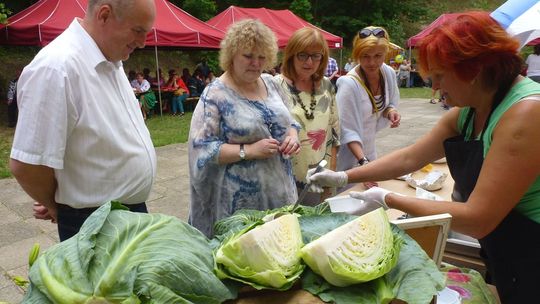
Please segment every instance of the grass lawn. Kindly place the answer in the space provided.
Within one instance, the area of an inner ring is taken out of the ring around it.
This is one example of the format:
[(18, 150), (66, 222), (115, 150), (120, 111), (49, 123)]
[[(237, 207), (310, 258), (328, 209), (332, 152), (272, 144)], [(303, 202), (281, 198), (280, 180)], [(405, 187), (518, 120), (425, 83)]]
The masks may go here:
[(0, 128), (0, 178), (4, 178), (11, 177), (11, 174), (8, 167), (8, 162), (12, 141), (14, 133), (14, 128), (7, 128), (5, 122)]
[[(160, 118), (159, 114), (153, 116), (146, 122), (151, 134), (152, 139), (155, 147), (163, 146), (176, 143), (182, 143), (187, 141), (188, 137), (192, 112), (186, 112), (185, 116), (181, 117), (164, 114)], [(3, 105), (0, 110), (1, 115), (0, 130), (0, 178), (12, 177), (8, 167), (8, 162), (14, 131), (12, 128), (7, 128), (5, 120), (5, 106)], [(431, 98), (431, 88), (400, 88), (400, 94), (401, 98)]]
[[(421, 87), (415, 87), (413, 88), (400, 88), (400, 98), (422, 98), (431, 99), (431, 95), (432, 91), (431, 88)], [(436, 95), (437, 97), (435, 98), (438, 98), (438, 94)]]
[(184, 116), (172, 116), (166, 112), (161, 117), (157, 114), (148, 119), (146, 123), (149, 129), (154, 146), (157, 147), (163, 146), (175, 143), (180, 143), (187, 142), (192, 114), (191, 112), (186, 112)]

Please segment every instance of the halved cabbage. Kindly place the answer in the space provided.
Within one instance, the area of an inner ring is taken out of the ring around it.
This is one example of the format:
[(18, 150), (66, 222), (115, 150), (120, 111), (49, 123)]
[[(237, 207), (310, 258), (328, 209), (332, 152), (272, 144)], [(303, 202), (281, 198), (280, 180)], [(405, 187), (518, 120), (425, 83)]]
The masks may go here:
[(258, 289), (267, 288), (282, 290), (288, 289), (301, 274), (305, 266), (302, 262), (299, 253), (300, 249), (303, 245), (300, 227), (297, 216), (293, 214), (286, 214), (254, 228), (241, 231), (225, 241), (215, 254), (216, 272), (219, 278), (230, 278), (250, 285)]
[(382, 276), (388, 272), (394, 267), (398, 260), (401, 242), (395, 242), (389, 221), (385, 211), (380, 208), (368, 213), (333, 230), (308, 244), (301, 249), (301, 257), (312, 270), (333, 285), (341, 287), (368, 281)]

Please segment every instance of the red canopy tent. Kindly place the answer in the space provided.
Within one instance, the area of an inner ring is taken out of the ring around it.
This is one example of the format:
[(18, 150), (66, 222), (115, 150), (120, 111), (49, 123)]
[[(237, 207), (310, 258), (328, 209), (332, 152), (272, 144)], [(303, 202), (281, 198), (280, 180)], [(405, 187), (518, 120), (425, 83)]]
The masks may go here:
[(458, 14), (454, 13), (449, 13), (447, 14), (443, 14), (441, 15), (434, 21), (420, 32), (417, 34), (411, 37), (407, 40), (407, 47), (411, 48), (417, 46), (420, 40), (426, 36), (434, 29), (449, 20), (452, 20), (456, 18)]
[[(65, 30), (75, 17), (84, 17), (87, 6), (87, 0), (41, 0), (8, 19), (8, 25), (0, 25), (0, 45), (30, 45), (45, 46)], [(146, 40), (146, 46), (154, 46), (155, 50), (156, 70), (160, 66), (157, 54), (157, 46), (192, 48), (217, 49), (224, 36), (224, 32), (205, 23), (165, 0), (154, 0), (156, 7), (156, 19), (153, 27)], [(161, 90), (159, 90), (159, 99), (161, 104)]]
[(330, 48), (342, 48), (343, 44), (343, 40), (341, 37), (334, 35), (319, 28), (302, 19), (294, 14), (289, 10), (274, 10), (263, 8), (243, 8), (231, 6), (207, 22), (207, 23), (220, 29), (225, 31), (230, 24), (240, 20), (249, 18), (258, 19), (274, 31), (277, 37), (279, 48), (284, 48), (292, 34), (297, 30), (303, 27), (311, 27), (320, 30), (327, 42)]
[[(0, 26), (0, 45), (32, 45), (45, 46), (66, 29), (75, 17), (84, 17), (87, 5), (87, 0), (41, 0), (30, 7), (9, 18), (7, 26)], [(165, 0), (155, 0), (157, 14), (154, 26), (147, 37), (146, 44), (150, 46), (161, 46), (197, 48), (219, 48), (219, 44), (224, 35), (223, 31), (215, 28), (194, 17)]]
[(538, 39), (535, 39), (529, 42), (527, 45), (532, 46), (540, 44), (540, 38), (536, 38)]

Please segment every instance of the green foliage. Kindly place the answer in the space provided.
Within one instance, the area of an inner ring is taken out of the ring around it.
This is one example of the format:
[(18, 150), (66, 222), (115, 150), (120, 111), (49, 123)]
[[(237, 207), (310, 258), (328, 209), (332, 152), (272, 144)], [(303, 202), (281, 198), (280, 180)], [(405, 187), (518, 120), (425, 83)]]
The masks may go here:
[(217, 7), (214, 1), (210, 0), (185, 0), (183, 4), (183, 9), (199, 19), (206, 21), (210, 19), (216, 15)]
[(313, 16), (311, 12), (311, 3), (307, 0), (293, 0), (289, 8), (293, 13), (300, 17), (309, 22), (313, 22)]
[(297, 10), (297, 4), (305, 5), (308, 1), (311, 5), (311, 14), (313, 18), (310, 22), (332, 33), (343, 37), (345, 45), (349, 47), (356, 32), (363, 27), (370, 25), (377, 25), (385, 27), (389, 32), (393, 43), (404, 46), (407, 39), (420, 31), (422, 27), (430, 23), (442, 13), (463, 11), (469, 9), (493, 10), (502, 4), (505, 0), (456, 0), (452, 1), (440, 0), (427, 1), (421, 0), (409, 0), (405, 1), (395, 0), (379, 0), (367, 1), (345, 0), (340, 1), (324, 0), (307, 1), (295, 0), (289, 5), (287, 1), (257, 0), (227, 0), (223, 1), (217, 1), (218, 13), (232, 5), (243, 7), (265, 7), (271, 9), (290, 9), (303, 18), (308, 19), (302, 10)]
[(0, 24), (5, 24), (7, 23), (7, 19), (8, 17), (12, 12), (6, 7), (4, 3), (0, 3)]
[(2, 3), (11, 10), (13, 14), (15, 14), (37, 2), (39, 1), (37, 0), (3, 0)]
[(288, 9), (290, 4), (290, 0), (224, 0), (222, 1), (217, 1), (218, 11), (219, 13), (232, 5), (240, 7), (250, 8), (254, 8), (263, 7), (270, 9)]
[[(0, 178), (6, 178), (11, 177), (11, 173), (8, 165), (9, 157), (14, 133), (14, 129), (5, 127), (0, 127)], [(5, 107), (6, 109), (5, 103), (2, 103), (1, 108), (4, 111), (1, 111), (3, 115), (1, 116), (2, 124), (5, 124), (5, 112), (6, 114)]]
[(392, 0), (364, 1), (344, 0), (337, 6), (335, 2), (329, 1), (318, 1), (313, 7), (314, 15), (315, 19), (320, 21), (320, 25), (326, 30), (343, 37), (345, 46), (350, 46), (355, 35), (359, 29), (371, 25), (383, 26), (387, 29), (393, 42), (402, 45), (404, 40), (408, 38), (409, 32), (416, 34), (413, 30), (409, 31), (403, 27), (405, 20), (418, 20), (427, 14), (427, 10), (423, 0), (412, 0), (404, 1)]

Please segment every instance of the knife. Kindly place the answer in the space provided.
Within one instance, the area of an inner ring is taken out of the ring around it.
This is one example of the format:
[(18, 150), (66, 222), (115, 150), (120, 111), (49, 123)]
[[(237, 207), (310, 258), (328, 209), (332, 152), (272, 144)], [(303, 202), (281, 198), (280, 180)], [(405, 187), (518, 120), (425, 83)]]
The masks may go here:
[[(308, 192), (309, 188), (309, 184), (306, 184), (298, 196), (298, 198), (293, 207), (292, 209), (293, 213), (299, 205), (300, 202), (304, 199)], [(323, 159), (323, 160), (320, 161), (315, 170), (313, 174), (319, 173), (327, 164), (327, 161)]]

